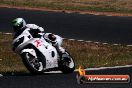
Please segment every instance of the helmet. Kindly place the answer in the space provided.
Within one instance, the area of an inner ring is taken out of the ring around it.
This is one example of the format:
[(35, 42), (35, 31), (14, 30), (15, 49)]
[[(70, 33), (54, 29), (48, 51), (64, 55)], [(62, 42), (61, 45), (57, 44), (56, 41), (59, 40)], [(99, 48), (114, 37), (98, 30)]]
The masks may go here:
[(12, 21), (13, 28), (15, 32), (21, 29), (26, 26), (26, 23), (24, 19), (22, 18), (17, 18)]

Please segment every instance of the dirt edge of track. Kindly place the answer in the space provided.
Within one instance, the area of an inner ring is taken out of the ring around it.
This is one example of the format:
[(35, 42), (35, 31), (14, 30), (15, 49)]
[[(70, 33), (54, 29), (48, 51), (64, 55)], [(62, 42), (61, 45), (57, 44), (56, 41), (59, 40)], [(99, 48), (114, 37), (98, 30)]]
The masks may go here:
[(79, 11), (75, 10), (77, 11), (65, 10), (55, 10), (43, 7), (41, 8), (27, 7), (20, 7), (16, 6), (4, 5), (0, 5), (0, 8), (3, 8), (1, 7), (6, 8), (12, 8), (21, 9), (32, 10), (41, 11), (45, 11), (58, 12), (71, 13), (85, 14), (99, 15), (112, 16), (129, 16), (127, 17), (132, 16), (132, 14), (128, 13), (123, 13), (109, 12), (103, 12), (89, 11), (81, 11), (77, 10)]

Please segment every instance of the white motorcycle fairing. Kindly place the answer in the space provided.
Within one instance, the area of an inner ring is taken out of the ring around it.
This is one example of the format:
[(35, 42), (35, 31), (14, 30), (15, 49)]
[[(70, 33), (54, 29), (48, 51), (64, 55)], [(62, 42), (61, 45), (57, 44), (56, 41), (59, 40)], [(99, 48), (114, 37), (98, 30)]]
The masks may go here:
[[(46, 63), (46, 67), (42, 69), (46, 70), (46, 69), (58, 67), (58, 61), (59, 57), (56, 49), (52, 45), (45, 41), (46, 40), (41, 37), (42, 38), (33, 38), (29, 32), (27, 31), (30, 29), (25, 29), (27, 30), (23, 31), (23, 33), (17, 37), (17, 38), (13, 40), (13, 45), (18, 45), (17, 48), (16, 46), (15, 52), (19, 54), (19, 55), (25, 52), (27, 52), (31, 54), (37, 58), (36, 51), (34, 49), (30, 49), (27, 47), (28, 48), (24, 48), (29, 45), (33, 45), (36, 49), (42, 53), (42, 56), (43, 54), (45, 58), (44, 58)], [(14, 43), (17, 43), (15, 42), (19, 43), (21, 40), (23, 41), (19, 44), (20, 45)]]
[[(55, 48), (44, 40), (45, 39), (34, 38), (30, 40), (29, 39), (28, 44), (33, 44), (31, 45), (35, 46), (35, 48), (39, 50), (44, 56), (46, 59), (46, 68), (45, 66), (44, 70), (51, 68), (59, 67), (58, 66), (58, 54)], [(28, 49), (24, 49), (24, 51), (23, 49), (21, 53), (24, 52), (28, 52), (32, 54), (33, 56), (34, 54), (36, 58), (37, 57), (36, 53), (32, 50)]]
[(34, 49), (23, 49), (21, 52), (21, 54), (26, 52), (31, 54), (32, 55), (36, 58), (37, 58), (37, 57), (36, 53)]

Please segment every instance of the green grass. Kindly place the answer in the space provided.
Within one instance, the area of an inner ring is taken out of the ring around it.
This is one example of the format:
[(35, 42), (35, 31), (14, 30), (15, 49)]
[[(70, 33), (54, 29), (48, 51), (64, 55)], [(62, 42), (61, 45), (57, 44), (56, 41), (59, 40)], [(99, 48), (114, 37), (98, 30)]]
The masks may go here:
[[(73, 57), (76, 64), (76, 68), (77, 68), (81, 65), (85, 68), (90, 67), (88, 68), (93, 67), (93, 68), (96, 67), (111, 66), (124, 65), (131, 65), (132, 63), (132, 47), (122, 46), (123, 45), (115, 46), (114, 46), (110, 44), (104, 45), (100, 43), (101, 44), (90, 43), (82, 42), (67, 40), (65, 38), (63, 46), (70, 52)], [(12, 35), (10, 35), (0, 34), (0, 68), (0, 73), (4, 73), (19, 72), (25, 73), (29, 72), (27, 70), (23, 64), (21, 58), (19, 56), (12, 52), (11, 47)]]
[(84, 11), (90, 11), (105, 12), (111, 12), (126, 13), (132, 13), (132, 1), (130, 0), (0, 0), (0, 5), (5, 5), (25, 7), (25, 6), (28, 7), (32, 7), (43, 8), (43, 7), (45, 8), (57, 10), (73, 10), (77, 11), (75, 10)]

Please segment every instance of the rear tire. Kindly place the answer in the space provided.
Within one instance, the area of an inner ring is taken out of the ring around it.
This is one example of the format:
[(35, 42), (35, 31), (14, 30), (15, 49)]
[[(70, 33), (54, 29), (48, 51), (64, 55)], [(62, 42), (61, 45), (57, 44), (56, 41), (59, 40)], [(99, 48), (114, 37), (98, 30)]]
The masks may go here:
[(73, 59), (68, 52), (64, 53), (62, 56), (62, 60), (60, 62), (60, 66), (59, 64), (60, 69), (64, 74), (67, 73), (73, 73), (75, 69), (75, 64), (73, 60)]
[[(43, 72), (43, 67), (42, 62), (37, 62), (32, 64), (31, 63), (29, 60), (30, 58), (31, 60), (33, 56), (29, 53), (27, 52), (25, 52), (21, 54), (22, 60), (27, 69), (33, 74), (42, 74)], [(34, 66), (32, 65), (34, 64)], [(35, 66), (35, 64), (36, 64), (36, 65)], [(38, 68), (38, 69), (37, 70), (37, 68)]]

